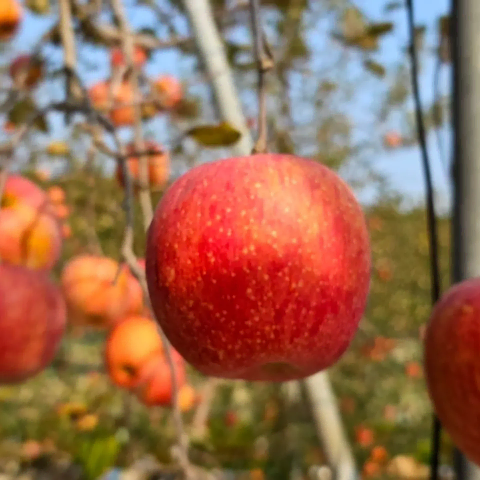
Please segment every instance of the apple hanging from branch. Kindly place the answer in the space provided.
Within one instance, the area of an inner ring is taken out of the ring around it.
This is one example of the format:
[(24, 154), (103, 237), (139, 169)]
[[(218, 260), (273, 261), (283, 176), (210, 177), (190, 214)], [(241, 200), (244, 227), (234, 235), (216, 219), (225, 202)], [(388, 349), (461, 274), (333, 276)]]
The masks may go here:
[(33, 270), (20, 266), (5, 264), (0, 264), (0, 384), (19, 383), (37, 374), (50, 364), (56, 353), (65, 330), (66, 318), (66, 308), (60, 289), (51, 281), (46, 272)]
[(311, 160), (284, 154), (258, 154), (211, 162), (194, 168), (175, 181), (166, 192), (158, 205), (148, 233), (146, 253), (146, 271), (150, 298), (157, 319), (175, 349), (191, 364), (206, 375), (235, 379), (281, 381), (306, 377), (332, 365), (347, 349), (357, 329), (366, 304), (370, 281), (371, 259), (368, 233), (363, 212), (347, 184), (331, 170)]
[(425, 373), (428, 391), (436, 413), (441, 423), (459, 449), (472, 461), (480, 465), (480, 396), (480, 278), (474, 278), (459, 283), (450, 288), (442, 297), (433, 310), (426, 329), (424, 339), (424, 351)]

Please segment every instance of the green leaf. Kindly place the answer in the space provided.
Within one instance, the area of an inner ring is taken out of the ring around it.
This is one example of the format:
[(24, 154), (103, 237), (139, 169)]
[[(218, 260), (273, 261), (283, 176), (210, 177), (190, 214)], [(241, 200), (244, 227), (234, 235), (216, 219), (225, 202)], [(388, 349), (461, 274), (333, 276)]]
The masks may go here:
[(394, 26), (392, 22), (367, 23), (363, 14), (357, 7), (348, 7), (344, 12), (340, 24), (340, 32), (333, 35), (338, 39), (347, 45), (356, 47), (366, 51), (374, 51), (378, 49), (379, 38), (383, 35), (392, 31)]
[(186, 135), (191, 137), (196, 140), (200, 144), (209, 147), (226, 147), (234, 144), (241, 138), (241, 133), (227, 122), (223, 122), (217, 125), (206, 125), (194, 127), (186, 132)]
[[(31, 98), (25, 98), (15, 104), (8, 114), (8, 121), (15, 125), (20, 125), (30, 121), (33, 116), (38, 112), (38, 110), (34, 102)], [(41, 114), (36, 120), (33, 125), (33, 127), (45, 133), (49, 130), (47, 122), (45, 116)]]
[(367, 35), (378, 36), (376, 37), (381, 36), (386, 34), (392, 31), (394, 27), (393, 23), (391, 22), (381, 22), (377, 23), (372, 23), (368, 25), (367, 30)]
[(382, 78), (386, 75), (386, 70), (384, 66), (377, 62), (370, 59), (368, 59), (364, 61), (364, 67), (369, 71), (375, 75), (381, 78)]

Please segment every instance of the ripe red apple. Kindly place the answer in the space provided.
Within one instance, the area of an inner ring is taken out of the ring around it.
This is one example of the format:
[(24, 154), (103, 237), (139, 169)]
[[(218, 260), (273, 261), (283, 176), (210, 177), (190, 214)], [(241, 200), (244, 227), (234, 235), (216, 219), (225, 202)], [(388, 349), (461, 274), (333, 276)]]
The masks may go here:
[(59, 289), (49, 278), (46, 273), (28, 269), (24, 267), (5, 264), (0, 264), (0, 384), (20, 382), (38, 373), (51, 363), (57, 350), (65, 329), (66, 317), (66, 310), (63, 298)]
[(11, 175), (7, 180), (0, 207), (0, 257), (3, 261), (13, 264), (22, 265), (37, 269), (50, 269), (57, 261), (61, 253), (62, 241), (61, 226), (53, 213), (53, 208), (46, 194), (32, 182), (18, 175)]
[(480, 397), (480, 289), (480, 278), (474, 278), (456, 284), (445, 293), (433, 310), (425, 332), (424, 345), (425, 374), (428, 390), (436, 413), (442, 424), (460, 450), (471, 460), (480, 465)]
[(364, 310), (369, 289), (371, 260), (368, 233), (363, 213), (350, 188), (331, 170), (312, 160), (281, 154), (260, 154), (206, 163), (194, 168), (180, 178), (167, 190), (157, 207), (148, 235), (146, 254), (146, 270), (150, 297), (156, 317), (172, 344), (186, 360), (206, 375), (229, 378), (278, 381), (302, 378), (329, 367), (344, 353), (353, 338)]

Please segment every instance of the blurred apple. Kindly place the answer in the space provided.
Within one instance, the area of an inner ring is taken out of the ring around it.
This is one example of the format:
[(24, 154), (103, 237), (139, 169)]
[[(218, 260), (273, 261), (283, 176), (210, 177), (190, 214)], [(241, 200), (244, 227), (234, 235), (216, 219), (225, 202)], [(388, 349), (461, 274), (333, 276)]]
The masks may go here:
[(49, 278), (45, 272), (37, 271), (14, 265), (0, 264), (0, 384), (21, 382), (37, 374), (50, 364), (58, 348), (65, 329), (66, 317), (66, 309), (60, 290)]
[(23, 10), (21, 5), (18, 0), (0, 0), (0, 41), (8, 41), (15, 35), (23, 18)]
[(111, 86), (110, 81), (104, 81), (96, 84), (89, 89), (89, 96), (94, 107), (102, 111), (109, 110), (109, 115), (111, 120), (117, 127), (124, 126), (129, 126), (134, 123), (135, 115), (135, 109), (133, 105), (134, 99), (134, 94), (132, 86), (128, 81), (123, 81), (117, 85)]
[(61, 283), (69, 312), (69, 319), (73, 324), (106, 328), (110, 327), (118, 321), (131, 309), (132, 301), (129, 292), (131, 285), (131, 273), (126, 266), (120, 267), (117, 261), (107, 257), (91, 255), (81, 255), (73, 258), (65, 265), (61, 277)]
[[(149, 188), (153, 190), (161, 190), (166, 186), (170, 173), (170, 160), (168, 152), (160, 145), (152, 141), (146, 141), (144, 147), (145, 151), (157, 152), (146, 157), (148, 169), (149, 183)], [(139, 158), (134, 156), (129, 156), (126, 161), (128, 170), (136, 190), (140, 185), (140, 165)], [(120, 163), (117, 167), (117, 178), (122, 186), (124, 186), (123, 172)], [(136, 151), (135, 145), (132, 143), (127, 146), (127, 154), (133, 155)]]
[(359, 425), (355, 430), (355, 439), (357, 443), (358, 444), (362, 447), (367, 447), (371, 445), (374, 441), (374, 435), (372, 430), (362, 425)]
[(160, 99), (160, 103), (164, 109), (168, 110), (173, 108), (182, 100), (183, 94), (181, 83), (174, 77), (170, 75), (162, 75), (154, 82), (154, 86)]
[[(118, 47), (112, 49), (110, 58), (111, 60), (111, 68), (113, 69), (125, 66), (126, 63), (124, 57), (123, 50)], [(147, 60), (147, 55), (144, 49), (136, 45), (134, 49), (134, 63), (137, 68), (141, 68), (145, 64)]]
[(473, 278), (453, 285), (441, 298), (434, 308), (427, 324), (424, 341), (424, 363), (427, 388), (435, 411), (442, 425), (456, 446), (473, 462), (480, 466), (480, 398), (479, 392), (480, 379), (480, 278)]
[(53, 214), (51, 205), (45, 193), (32, 182), (18, 175), (10, 175), (7, 180), (1, 202), (0, 215), (0, 258), (5, 262), (18, 265), (22, 265), (36, 269), (50, 269), (57, 261), (61, 253), (62, 242), (61, 225)]

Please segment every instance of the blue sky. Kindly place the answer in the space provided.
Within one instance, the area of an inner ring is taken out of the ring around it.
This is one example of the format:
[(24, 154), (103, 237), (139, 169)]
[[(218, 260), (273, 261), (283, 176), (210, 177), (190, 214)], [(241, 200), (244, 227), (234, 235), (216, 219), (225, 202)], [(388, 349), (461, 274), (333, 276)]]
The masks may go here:
[[(415, 200), (423, 199), (423, 177), (420, 161), (420, 152), (417, 146), (412, 148), (402, 149), (380, 155), (374, 162), (376, 167), (387, 175), (393, 186)], [(394, 34), (385, 37), (382, 43), (382, 49), (375, 57), (387, 65), (400, 56), (399, 45), (406, 45), (408, 35), (405, 10), (399, 9), (390, 15), (396, 26)], [(427, 44), (433, 46), (435, 42), (436, 21), (439, 15), (445, 14), (448, 10), (449, 4), (448, 0), (438, 0), (434, 1), (417, 0), (415, 4), (416, 24), (425, 24), (428, 28)], [(12, 56), (21, 51), (28, 50), (48, 27), (51, 21), (28, 14), (13, 45)], [(85, 48), (82, 52), (82, 72), (87, 82), (106, 75), (108, 67), (108, 54)], [(166, 72), (184, 76), (186, 65), (175, 51), (157, 53), (148, 66), (148, 73), (153, 75)], [(432, 160), (435, 184), (444, 205), (448, 204), (449, 188), (445, 167), (441, 164), (435, 136), (432, 132), (428, 139), (429, 152)], [(428, 105), (433, 95), (433, 76), (434, 66), (433, 59), (430, 55), (422, 65), (421, 89), (423, 102)], [(385, 18), (383, 9), (388, 0), (357, 0), (356, 3), (372, 20)], [(134, 25), (148, 23), (148, 18), (143, 10), (138, 8), (130, 19)], [(442, 74), (442, 92), (449, 91), (450, 71), (444, 70)], [(447, 152), (450, 142), (449, 129), (445, 128), (441, 133)], [(89, 71), (89, 61), (97, 65), (104, 65), (104, 69)], [(51, 96), (52, 92), (50, 89), (45, 95)]]

